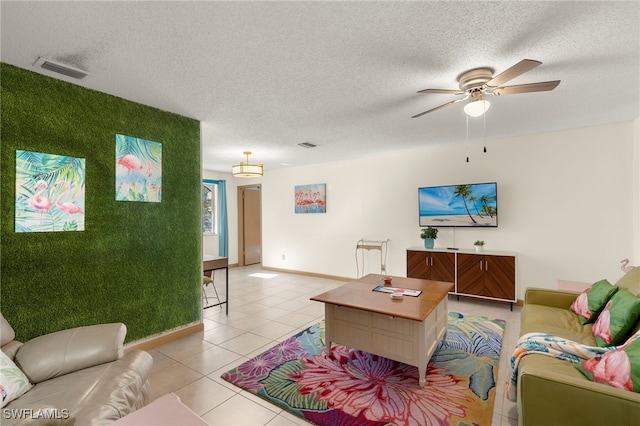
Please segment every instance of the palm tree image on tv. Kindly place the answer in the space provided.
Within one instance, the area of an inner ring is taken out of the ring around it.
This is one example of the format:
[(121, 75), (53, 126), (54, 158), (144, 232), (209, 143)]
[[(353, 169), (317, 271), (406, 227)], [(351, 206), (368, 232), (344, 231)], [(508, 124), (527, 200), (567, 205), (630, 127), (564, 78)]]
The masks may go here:
[(478, 223), (473, 217), (469, 211), (467, 200), (468, 198), (472, 198), (475, 200), (476, 196), (472, 196), (472, 189), (471, 185), (459, 185), (455, 187), (454, 194), (457, 197), (461, 197), (464, 203), (467, 214), (473, 223)]
[(496, 200), (496, 196), (494, 196), (490, 197), (485, 195), (481, 197), (480, 198), (480, 202), (482, 203), (482, 207), (481, 211), (490, 216), (491, 217), (493, 217), (497, 215), (497, 211), (495, 207), (492, 205), (490, 205), (491, 202)]
[(497, 226), (497, 183), (487, 183), (485, 184), (472, 184), (443, 186), (419, 188), (419, 216), (420, 226), (446, 226), (493, 227)]

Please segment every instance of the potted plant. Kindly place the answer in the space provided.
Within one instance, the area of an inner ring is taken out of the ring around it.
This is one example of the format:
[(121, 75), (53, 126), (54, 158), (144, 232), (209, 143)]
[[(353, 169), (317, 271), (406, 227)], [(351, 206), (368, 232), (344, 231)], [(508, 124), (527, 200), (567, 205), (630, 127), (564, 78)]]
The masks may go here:
[(428, 249), (432, 249), (434, 246), (434, 241), (437, 237), (438, 231), (438, 229), (429, 226), (429, 227), (422, 229), (421, 236), (421, 237), (424, 241), (424, 247)]
[(481, 252), (483, 249), (484, 244), (485, 244), (483, 240), (477, 240), (474, 244), (474, 245), (476, 248), (476, 252)]

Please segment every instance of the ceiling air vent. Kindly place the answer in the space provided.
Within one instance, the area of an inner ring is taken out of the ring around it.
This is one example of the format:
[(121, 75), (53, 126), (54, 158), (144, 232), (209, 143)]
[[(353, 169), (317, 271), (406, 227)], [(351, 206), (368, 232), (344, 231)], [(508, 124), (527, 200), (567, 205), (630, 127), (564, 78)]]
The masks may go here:
[(89, 73), (74, 67), (55, 61), (46, 58), (40, 57), (34, 64), (34, 66), (50, 71), (55, 73), (64, 75), (68, 77), (80, 80), (89, 75)]
[(300, 146), (304, 148), (314, 148), (318, 146), (312, 143), (306, 142), (302, 142), (304, 143), (299, 143), (298, 146)]

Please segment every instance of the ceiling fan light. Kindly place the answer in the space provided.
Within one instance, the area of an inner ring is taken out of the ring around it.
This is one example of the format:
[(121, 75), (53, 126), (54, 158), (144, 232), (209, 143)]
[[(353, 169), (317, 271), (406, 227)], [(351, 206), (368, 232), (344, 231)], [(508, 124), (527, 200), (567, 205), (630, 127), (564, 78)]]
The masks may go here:
[(490, 102), (482, 99), (475, 101), (471, 102), (464, 106), (464, 110), (466, 114), (472, 117), (478, 117), (483, 115), (490, 107)]

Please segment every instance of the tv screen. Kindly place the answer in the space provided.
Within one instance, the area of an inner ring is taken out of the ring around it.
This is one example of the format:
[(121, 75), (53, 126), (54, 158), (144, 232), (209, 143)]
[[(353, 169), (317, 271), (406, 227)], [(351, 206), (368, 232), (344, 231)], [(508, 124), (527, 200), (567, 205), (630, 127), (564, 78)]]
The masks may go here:
[(419, 207), (419, 226), (424, 227), (497, 227), (498, 210), (497, 199), (497, 183), (493, 183), (424, 187), (418, 189)]

